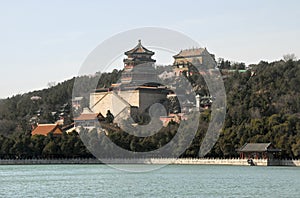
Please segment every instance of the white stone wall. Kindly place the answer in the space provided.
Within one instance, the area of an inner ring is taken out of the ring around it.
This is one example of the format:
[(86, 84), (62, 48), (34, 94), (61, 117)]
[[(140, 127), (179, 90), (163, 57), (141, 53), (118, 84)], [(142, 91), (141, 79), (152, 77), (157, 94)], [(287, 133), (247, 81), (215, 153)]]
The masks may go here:
[(112, 95), (110, 93), (106, 92), (100, 92), (98, 93), (91, 93), (90, 98), (90, 109), (95, 113), (99, 113), (99, 112), (104, 116), (106, 116), (107, 110), (112, 108)]
[(118, 93), (119, 96), (128, 102), (131, 106), (135, 106), (139, 107), (140, 103), (139, 96), (139, 91), (137, 90), (125, 90), (127, 91), (122, 91)]
[[(240, 158), (233, 159), (229, 159), (199, 158), (149, 158), (144, 159), (140, 158), (141, 159), (111, 159), (111, 162), (108, 160), (105, 161), (109, 163), (132, 164), (167, 164), (188, 165), (227, 165), (246, 166), (250, 166), (247, 161), (247, 159), (238, 159)], [(267, 160), (265, 159), (257, 159), (259, 160), (254, 160), (255, 165), (260, 166), (267, 166)]]
[[(135, 159), (107, 159), (103, 160), (107, 163), (116, 164), (180, 164), (203, 165), (242, 165), (249, 166), (246, 159), (214, 159), (204, 158), (200, 159), (190, 158), (182, 158), (178, 159), (174, 158), (150, 158), (146, 159), (140, 158)], [(83, 159), (77, 158), (79, 159), (50, 159), (52, 160), (44, 159), (20, 159), (18, 160), (0, 159), (0, 165), (17, 164), (81, 164), (98, 163), (102, 163), (96, 159)], [(280, 160), (280, 166), (300, 166), (300, 160)], [(266, 166), (266, 160), (262, 159), (256, 161), (259, 163), (255, 164), (261, 166)]]
[(155, 103), (157, 103), (166, 98), (166, 93), (162, 93), (158, 90), (150, 90), (144, 89), (146, 90), (140, 89), (142, 90), (129, 90), (118, 92), (106, 92), (90, 93), (90, 109), (95, 113), (101, 113), (104, 117), (109, 109), (115, 117), (126, 108), (131, 106), (135, 106), (139, 108), (139, 113), (143, 112), (150, 106)]
[(128, 106), (125, 101), (124, 101), (114, 94), (112, 93), (114, 92), (101, 92), (99, 93), (92, 93), (90, 96), (90, 107), (93, 112), (98, 113), (100, 112), (103, 116), (106, 116), (107, 111), (110, 110), (111, 113), (115, 116), (119, 114), (122, 110)]
[(92, 111), (93, 109), (95, 104), (108, 93), (106, 92), (98, 92), (96, 93), (91, 93), (90, 96), (90, 104), (89, 106)]

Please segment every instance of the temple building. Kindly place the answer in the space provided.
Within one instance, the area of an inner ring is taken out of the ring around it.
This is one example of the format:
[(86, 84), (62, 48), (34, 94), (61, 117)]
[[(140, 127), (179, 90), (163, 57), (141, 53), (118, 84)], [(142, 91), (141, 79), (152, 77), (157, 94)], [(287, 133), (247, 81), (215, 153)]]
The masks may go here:
[(151, 58), (155, 53), (142, 46), (141, 41), (142, 40), (139, 40), (137, 46), (130, 50), (124, 53), (124, 54), (128, 57), (123, 60), (124, 64), (124, 69), (122, 73), (121, 82), (123, 84), (131, 83), (132, 84), (140, 85), (151, 82), (156, 82), (157, 77), (156, 72), (154, 67), (154, 63), (157, 61)]
[(143, 46), (139, 39), (137, 46), (130, 50), (124, 53), (127, 57), (123, 60), (124, 64), (124, 69), (120, 80), (117, 84), (113, 84), (109, 89), (98, 89), (90, 94), (90, 103), (89, 107), (92, 112), (96, 113), (100, 113), (105, 116), (108, 110), (112, 113), (116, 121), (119, 119), (124, 119), (124, 116), (141, 114), (149, 110), (149, 108), (152, 104), (159, 103), (163, 103), (167, 98), (167, 96), (171, 91), (157, 82), (157, 75), (154, 66), (155, 60), (151, 57), (155, 54)]
[(188, 76), (193, 74), (193, 73), (198, 71), (192, 69), (192, 66), (203, 66), (208, 67), (212, 69), (217, 66), (216, 65), (215, 57), (213, 54), (209, 53), (207, 49), (205, 48), (191, 48), (193, 49), (188, 49), (182, 50), (177, 54), (173, 56), (174, 60), (173, 66), (173, 70), (176, 76), (180, 76), (180, 75), (184, 74)]
[(88, 120), (89, 126), (93, 126), (98, 120), (100, 115), (106, 116), (109, 111), (114, 118), (114, 123), (119, 123), (128, 118), (132, 118), (136, 122), (140, 116), (149, 115), (150, 107), (154, 104), (159, 103), (165, 107), (164, 115), (159, 114), (164, 125), (171, 121), (179, 122), (185, 118), (184, 114), (187, 114), (196, 108), (199, 108), (203, 106), (199, 97), (198, 100), (198, 107), (193, 100), (186, 100), (179, 104), (176, 94), (171, 90), (172, 86), (167, 87), (159, 83), (162, 78), (170, 78), (174, 79), (173, 85), (176, 86), (176, 78), (184, 73), (187, 75), (191, 75), (196, 71), (194, 65), (213, 68), (217, 65), (213, 55), (208, 52), (206, 48), (202, 48), (182, 50), (176, 55), (174, 56), (173, 72), (165, 72), (159, 75), (154, 67), (156, 60), (153, 59), (154, 52), (146, 48), (142, 45), (141, 40), (138, 40), (137, 46), (123, 53), (126, 56), (123, 60), (124, 68), (120, 80), (108, 88), (103, 88), (97, 89), (90, 93), (89, 112), (75, 119), (76, 125), (82, 125), (84, 121)]

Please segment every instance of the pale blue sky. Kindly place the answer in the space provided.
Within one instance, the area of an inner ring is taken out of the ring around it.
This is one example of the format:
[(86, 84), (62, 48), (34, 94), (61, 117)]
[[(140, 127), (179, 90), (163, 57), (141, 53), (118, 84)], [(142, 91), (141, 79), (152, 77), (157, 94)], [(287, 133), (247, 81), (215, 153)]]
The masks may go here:
[(151, 26), (169, 28), (184, 33), (198, 42), (216, 56), (235, 61), (241, 61), (247, 64), (256, 63), (262, 60), (270, 61), (281, 59), (283, 54), (294, 53), (298, 58), (300, 55), (300, 5), (299, 1), (254, 0), (250, 1), (174, 1), (153, 0), (149, 1), (115, 1), (69, 0), (63, 1), (57, 0), (45, 1), (31, 0), (21, 1), (0, 1), (0, 62), (1, 68), (0, 99), (12, 95), (46, 87), (48, 82), (53, 81), (59, 82), (76, 75), (83, 61), (94, 48), (104, 40), (117, 33), (135, 28)]

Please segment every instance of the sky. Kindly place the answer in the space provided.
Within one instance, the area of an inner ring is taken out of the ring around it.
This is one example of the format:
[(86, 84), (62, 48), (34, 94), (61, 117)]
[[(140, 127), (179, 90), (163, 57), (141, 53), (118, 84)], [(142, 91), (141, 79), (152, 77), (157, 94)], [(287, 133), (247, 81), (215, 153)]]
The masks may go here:
[[(178, 0), (125, 1), (67, 0), (63, 1), (57, 0), (46, 1), (32, 0), (21, 1), (11, 0), (0, 0), (0, 64), (1, 68), (0, 89), (0, 98), (4, 98), (34, 90), (46, 88), (49, 82), (61, 82), (77, 75), (82, 64), (89, 53), (105, 40), (118, 33), (136, 28), (147, 27), (157, 27), (168, 28), (182, 33), (197, 41), (201, 46), (205, 47), (218, 58), (219, 57), (232, 61), (245, 62), (246, 64), (257, 63), (262, 60), (273, 61), (281, 59), (283, 55), (293, 53), (300, 58), (300, 14), (299, 10), (300, 1), (254, 0), (248, 1), (232, 0), (224, 1)], [(123, 67), (121, 61), (118, 69)]]

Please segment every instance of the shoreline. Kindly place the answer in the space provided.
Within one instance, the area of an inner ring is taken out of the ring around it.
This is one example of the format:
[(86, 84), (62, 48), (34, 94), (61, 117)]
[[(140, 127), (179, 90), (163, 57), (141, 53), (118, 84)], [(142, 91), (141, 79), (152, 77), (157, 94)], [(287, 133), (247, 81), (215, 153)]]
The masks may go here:
[[(0, 159), (0, 165), (40, 165), (63, 164), (134, 164), (157, 165), (169, 164), (180, 165), (223, 165), (244, 166), (250, 166), (247, 159), (233, 158), (235, 159), (201, 158), (151, 158), (129, 159), (104, 159), (103, 162), (97, 159), (93, 158), (74, 158), (70, 159)], [(285, 159), (281, 160), (253, 159), (253, 165), (258, 166), (291, 166), (300, 167), (300, 160), (289, 160)]]

